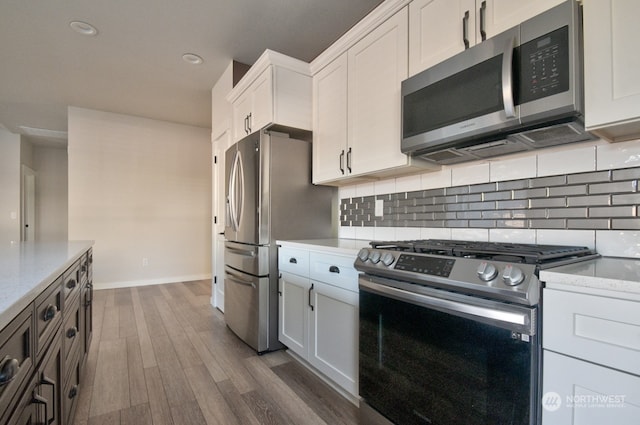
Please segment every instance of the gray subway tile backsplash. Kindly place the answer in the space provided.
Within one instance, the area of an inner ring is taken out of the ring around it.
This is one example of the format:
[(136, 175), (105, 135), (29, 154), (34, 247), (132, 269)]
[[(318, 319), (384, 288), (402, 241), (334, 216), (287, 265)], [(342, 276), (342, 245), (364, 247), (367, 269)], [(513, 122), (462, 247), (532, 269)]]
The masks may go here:
[[(468, 185), (341, 199), (339, 220), (342, 226), (461, 228), (567, 229), (595, 229), (640, 230), (638, 181), (640, 177), (640, 167), (611, 170)], [(375, 217), (375, 199), (384, 200), (382, 217)]]

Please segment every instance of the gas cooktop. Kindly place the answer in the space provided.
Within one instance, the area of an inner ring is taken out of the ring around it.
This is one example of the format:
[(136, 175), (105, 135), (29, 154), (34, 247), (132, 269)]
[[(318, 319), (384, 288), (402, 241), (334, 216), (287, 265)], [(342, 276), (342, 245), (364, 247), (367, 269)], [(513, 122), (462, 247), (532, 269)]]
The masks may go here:
[(403, 286), (420, 291), (415, 285), (438, 288), (482, 297), (528, 305), (537, 305), (540, 293), (539, 270), (599, 257), (595, 251), (586, 247), (572, 246), (523, 244), (433, 239), (426, 240), (396, 241), (375, 241), (370, 243), (371, 248), (361, 248), (354, 265), (356, 269), (368, 275), (391, 279), (387, 283), (394, 285), (393, 281), (411, 283)]

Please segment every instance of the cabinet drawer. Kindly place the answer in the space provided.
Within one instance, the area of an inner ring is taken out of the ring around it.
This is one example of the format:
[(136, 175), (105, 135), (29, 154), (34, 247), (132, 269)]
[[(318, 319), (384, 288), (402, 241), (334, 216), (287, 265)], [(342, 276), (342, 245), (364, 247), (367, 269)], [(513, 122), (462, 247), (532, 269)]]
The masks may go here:
[(79, 273), (79, 278), (80, 286), (82, 286), (88, 280), (89, 260), (89, 253), (84, 253), (80, 260)]
[(35, 333), (36, 337), (36, 346), (37, 358), (40, 358), (43, 351), (49, 344), (53, 335), (61, 322), (62, 318), (62, 286), (63, 278), (59, 277), (56, 281), (40, 294), (36, 300), (36, 314), (35, 323), (36, 329)]
[(358, 273), (353, 266), (356, 257), (320, 253), (310, 252), (310, 279), (317, 280), (355, 292), (358, 292)]
[(82, 341), (80, 311), (78, 298), (74, 298), (71, 305), (67, 305), (64, 317), (63, 331), (62, 335), (63, 341), (63, 347), (65, 366), (65, 371), (70, 369), (72, 359), (76, 356)]
[(80, 261), (78, 261), (68, 269), (63, 276), (64, 281), (63, 288), (64, 299), (66, 300), (71, 298), (79, 293), (80, 287)]
[(280, 271), (284, 271), (305, 277), (309, 277), (309, 253), (307, 250), (284, 247), (279, 247), (279, 267)]
[(640, 376), (640, 363), (637, 358), (640, 347), (640, 302), (554, 290), (544, 289), (544, 309), (543, 316), (544, 348), (631, 373)]
[[(0, 412), (7, 412), (17, 400), (16, 396), (21, 393), (25, 379), (31, 375), (34, 366), (33, 331), (33, 304), (31, 304), (24, 310), (0, 332), (0, 369), (2, 372), (3, 378), (0, 383)], [(0, 413), (1, 417), (5, 413)]]

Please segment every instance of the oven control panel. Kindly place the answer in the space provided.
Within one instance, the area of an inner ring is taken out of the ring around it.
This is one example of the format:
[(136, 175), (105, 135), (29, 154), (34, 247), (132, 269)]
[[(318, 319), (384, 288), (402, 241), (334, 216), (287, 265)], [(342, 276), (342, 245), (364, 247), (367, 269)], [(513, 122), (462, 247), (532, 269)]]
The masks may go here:
[(403, 270), (421, 274), (425, 274), (443, 277), (449, 277), (456, 260), (452, 259), (426, 256), (421, 256), (410, 254), (401, 254), (398, 259), (394, 269), (399, 270)]

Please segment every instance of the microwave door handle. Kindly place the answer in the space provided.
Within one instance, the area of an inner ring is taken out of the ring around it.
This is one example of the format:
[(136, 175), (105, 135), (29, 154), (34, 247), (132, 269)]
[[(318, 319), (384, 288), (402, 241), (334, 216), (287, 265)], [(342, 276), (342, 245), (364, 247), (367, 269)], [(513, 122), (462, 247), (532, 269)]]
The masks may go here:
[(504, 110), (507, 118), (516, 118), (515, 109), (513, 91), (513, 55), (515, 44), (515, 37), (510, 37), (505, 46), (502, 65), (502, 87)]

